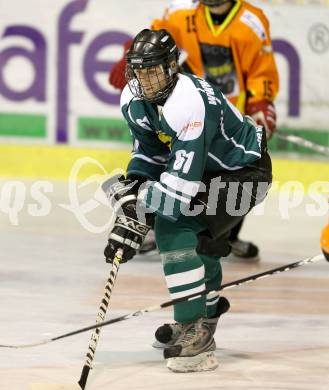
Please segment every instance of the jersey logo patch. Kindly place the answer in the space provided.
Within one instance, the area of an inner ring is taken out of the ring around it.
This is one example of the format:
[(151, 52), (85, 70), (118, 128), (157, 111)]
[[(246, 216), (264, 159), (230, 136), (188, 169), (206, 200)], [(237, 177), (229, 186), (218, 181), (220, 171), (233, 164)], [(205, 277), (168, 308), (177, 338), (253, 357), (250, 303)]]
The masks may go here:
[(214, 90), (208, 82), (196, 76), (194, 76), (199, 82), (201, 86), (201, 91), (205, 93), (207, 97), (208, 103), (211, 105), (217, 105), (215, 94)]
[(241, 15), (240, 20), (254, 31), (254, 33), (258, 36), (260, 40), (264, 41), (266, 38), (266, 34), (265, 29), (260, 19), (254, 14), (247, 10)]
[(150, 126), (149, 127), (150, 123), (147, 117), (145, 116), (141, 119), (136, 119), (136, 123), (143, 128), (148, 130), (152, 130)]
[(193, 121), (195, 122), (191, 122), (187, 124), (183, 127), (181, 131), (185, 131), (194, 130), (192, 129), (200, 127), (202, 126), (202, 122), (200, 121)]
[(164, 144), (170, 148), (171, 146), (172, 137), (168, 135), (161, 131), (157, 131), (157, 135), (159, 140)]
[(260, 126), (256, 125), (256, 135), (257, 141), (259, 148), (260, 152), (262, 150), (262, 146), (261, 148), (263, 135), (263, 130), (262, 126)]

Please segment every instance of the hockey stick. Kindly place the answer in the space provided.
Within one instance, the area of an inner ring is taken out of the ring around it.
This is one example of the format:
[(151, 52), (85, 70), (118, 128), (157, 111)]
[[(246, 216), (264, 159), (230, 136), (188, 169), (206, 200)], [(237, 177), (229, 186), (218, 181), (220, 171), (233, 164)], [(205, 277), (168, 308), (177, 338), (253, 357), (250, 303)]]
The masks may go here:
[(116, 253), (113, 262), (111, 272), (105, 287), (104, 295), (101, 302), (97, 316), (96, 321), (96, 325), (89, 329), (94, 329), (89, 343), (88, 350), (85, 361), (78, 384), (80, 385), (81, 389), (85, 389), (85, 388), (89, 373), (92, 368), (92, 364), (100, 335), (101, 327), (98, 327), (97, 325), (104, 322), (106, 316), (106, 312), (108, 307), (114, 285), (115, 280), (118, 272), (123, 252), (120, 248)]
[(326, 147), (322, 145), (319, 145), (303, 138), (293, 135), (284, 134), (280, 132), (275, 133), (277, 137), (284, 140), (295, 144), (312, 150), (323, 154), (327, 156), (329, 156), (329, 147)]
[(324, 259), (324, 255), (321, 254), (316, 256), (310, 257), (287, 265), (272, 269), (256, 274), (222, 285), (220, 289), (211, 291), (203, 290), (203, 291), (162, 303), (162, 304), (145, 308), (116, 318), (83, 328), (52, 338), (41, 341), (36, 343), (16, 345), (10, 345), (0, 344), (0, 348), (28, 348), (42, 345), (85, 332), (93, 329), (98, 328), (135, 317), (151, 312), (155, 311), (181, 303), (206, 294), (217, 295), (219, 291), (228, 289), (260, 279), (268, 277), (275, 274), (282, 273), (309, 263), (314, 263)]

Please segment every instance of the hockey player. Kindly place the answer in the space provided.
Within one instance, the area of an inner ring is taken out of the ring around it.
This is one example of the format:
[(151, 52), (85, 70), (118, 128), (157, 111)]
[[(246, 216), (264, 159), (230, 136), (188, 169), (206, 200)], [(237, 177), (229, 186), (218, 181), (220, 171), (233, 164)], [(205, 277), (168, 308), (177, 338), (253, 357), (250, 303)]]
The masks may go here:
[[(126, 56), (128, 85), (124, 89), (121, 96), (121, 110), (133, 136), (134, 146), (132, 157), (127, 168), (127, 175), (110, 179), (106, 190), (117, 215), (104, 252), (107, 262), (112, 262), (117, 249), (123, 248), (123, 261), (131, 259), (140, 247), (154, 220), (156, 242), (161, 255), (166, 282), (172, 299), (181, 298), (206, 290), (217, 290), (220, 286), (222, 277), (220, 257), (226, 255), (228, 250), (228, 233), (254, 205), (262, 201), (266, 195), (271, 178), (271, 162), (267, 152), (265, 131), (250, 118), (242, 115), (225, 97), (219, 89), (198, 76), (179, 73), (178, 64), (178, 50), (172, 36), (165, 30), (152, 30), (144, 29), (136, 36)], [(202, 294), (192, 299), (174, 305), (175, 324), (160, 327), (156, 333), (159, 341), (169, 342), (164, 350), (164, 357), (170, 370), (178, 372), (203, 371), (215, 369), (217, 365), (214, 336), (219, 316), (230, 308), (226, 298)]]
[[(221, 90), (239, 110), (251, 116), (266, 129), (267, 138), (270, 139), (276, 127), (276, 115), (273, 101), (278, 91), (278, 75), (272, 50), (268, 19), (261, 10), (244, 1), (236, 0), (200, 0), (199, 2), (190, 0), (172, 0), (163, 18), (154, 20), (152, 25), (154, 29), (165, 28), (170, 32), (180, 49), (184, 51), (186, 59), (182, 66), (185, 71), (203, 77), (209, 82), (220, 87)], [(259, 250), (255, 244), (238, 239), (243, 220), (232, 229), (230, 236), (230, 242), (233, 254), (239, 257), (248, 258), (257, 258)], [(126, 63), (124, 58), (112, 68), (109, 76), (111, 85), (121, 89), (125, 86), (124, 70)], [(142, 248), (141, 252), (147, 252), (155, 247), (150, 237)], [(129, 48), (130, 42), (126, 42), (125, 51)]]
[(328, 262), (329, 260), (329, 224), (327, 224), (325, 228), (324, 228), (322, 232), (320, 244), (321, 244), (321, 248), (325, 257)]

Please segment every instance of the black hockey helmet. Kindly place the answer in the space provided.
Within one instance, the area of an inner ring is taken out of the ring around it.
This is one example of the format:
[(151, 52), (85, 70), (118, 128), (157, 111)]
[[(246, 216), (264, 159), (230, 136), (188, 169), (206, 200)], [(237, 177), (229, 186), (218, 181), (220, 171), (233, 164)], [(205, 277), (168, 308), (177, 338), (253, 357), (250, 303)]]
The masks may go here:
[(177, 80), (179, 51), (174, 40), (166, 29), (156, 30), (145, 29), (136, 35), (129, 50), (127, 51), (126, 56), (127, 65), (126, 72), (126, 78), (130, 89), (134, 96), (144, 99), (153, 103), (159, 103), (164, 101), (172, 91), (175, 86)]
[(200, 3), (204, 4), (206, 6), (210, 7), (214, 7), (219, 6), (225, 3), (232, 1), (237, 1), (235, 0), (200, 0)]

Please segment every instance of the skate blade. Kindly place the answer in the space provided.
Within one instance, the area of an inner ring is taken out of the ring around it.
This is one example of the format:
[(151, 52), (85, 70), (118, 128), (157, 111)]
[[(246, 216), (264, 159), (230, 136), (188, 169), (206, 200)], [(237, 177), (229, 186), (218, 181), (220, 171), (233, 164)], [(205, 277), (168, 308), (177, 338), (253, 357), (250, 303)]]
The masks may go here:
[(81, 390), (81, 387), (77, 384), (59, 384), (39, 383), (32, 383), (28, 386), (28, 390)]
[(167, 359), (167, 368), (172, 371), (178, 373), (198, 372), (214, 370), (218, 367), (218, 361), (213, 351), (208, 351), (192, 357), (179, 357), (171, 358)]
[(169, 344), (165, 344), (160, 342), (156, 340), (152, 343), (152, 347), (156, 349), (163, 349), (167, 347), (168, 345)]

